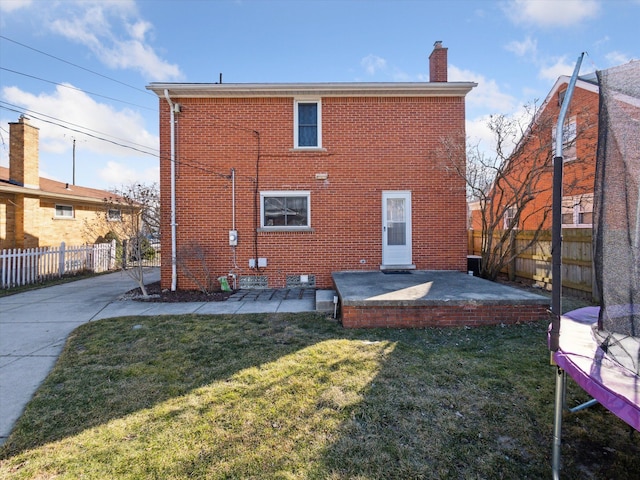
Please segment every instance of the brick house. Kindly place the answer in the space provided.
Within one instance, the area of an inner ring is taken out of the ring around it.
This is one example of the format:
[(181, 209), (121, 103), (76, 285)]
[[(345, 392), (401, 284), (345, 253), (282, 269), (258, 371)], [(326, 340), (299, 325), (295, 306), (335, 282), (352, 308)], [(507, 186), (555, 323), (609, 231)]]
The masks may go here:
[(332, 286), (331, 272), (350, 270), (466, 270), (467, 248), (465, 182), (449, 171), (438, 152), (443, 137), (465, 138), (465, 96), (476, 84), (468, 82), (447, 82), (447, 50), (438, 41), (430, 57), (430, 82), (396, 83), (187, 84), (183, 83), (151, 83), (147, 88), (158, 94), (160, 105), (160, 168), (162, 251), (175, 253), (177, 263), (162, 262), (162, 287), (195, 289), (194, 276), (228, 276), (243, 287)]
[[(10, 168), (0, 167), (0, 249), (18, 248), (22, 249), (52, 246), (59, 246), (63, 241), (68, 245), (78, 245), (95, 242), (96, 238), (88, 238), (84, 221), (95, 222), (98, 214), (104, 212), (105, 206), (104, 199), (113, 196), (110, 192), (63, 183), (39, 176), (39, 129), (30, 124), (27, 118), (21, 117), (18, 122), (10, 123)], [(123, 219), (121, 210), (115, 209), (107, 213), (114, 222)], [(95, 233), (104, 235), (110, 229), (106, 224), (102, 230)]]
[[(559, 111), (571, 77), (560, 76), (548, 94), (520, 143), (510, 158), (506, 179), (518, 187), (528, 181), (529, 193), (534, 197), (517, 216), (509, 206), (514, 200), (508, 188), (494, 195), (494, 212), (502, 217), (501, 221), (505, 224), (517, 221), (517, 230), (535, 230), (541, 225), (543, 230), (551, 230), (551, 217), (554, 145)], [(578, 77), (564, 125), (563, 172), (563, 194), (562, 223), (564, 228), (591, 228), (593, 219), (593, 204), (598, 128), (599, 90), (595, 73)], [(481, 230), (481, 215), (479, 202), (469, 202), (470, 229)], [(637, 64), (633, 69), (638, 70)]]

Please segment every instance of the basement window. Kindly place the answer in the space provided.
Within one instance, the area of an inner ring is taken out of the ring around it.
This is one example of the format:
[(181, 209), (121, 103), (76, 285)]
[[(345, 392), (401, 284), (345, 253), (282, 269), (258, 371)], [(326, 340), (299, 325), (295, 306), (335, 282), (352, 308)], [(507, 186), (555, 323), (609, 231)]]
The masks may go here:
[(297, 230), (310, 228), (310, 192), (306, 191), (270, 191), (266, 192), (261, 192), (261, 228), (268, 230)]
[(73, 206), (67, 205), (56, 205), (55, 208), (55, 218), (72, 219), (74, 218), (74, 210)]
[(294, 103), (294, 148), (299, 149), (317, 149), (322, 147), (321, 122), (321, 101), (318, 99), (308, 100), (296, 100)]

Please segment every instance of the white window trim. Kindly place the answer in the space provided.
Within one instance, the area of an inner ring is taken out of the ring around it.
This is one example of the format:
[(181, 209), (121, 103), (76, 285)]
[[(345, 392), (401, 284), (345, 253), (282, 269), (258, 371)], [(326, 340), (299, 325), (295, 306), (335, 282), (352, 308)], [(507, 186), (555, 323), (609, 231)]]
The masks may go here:
[[(310, 191), (262, 191), (260, 194), (260, 227), (259, 231), (311, 231), (311, 198)], [(264, 200), (268, 197), (307, 197), (307, 226), (268, 226), (264, 225)]]
[[(508, 207), (504, 210), (503, 219), (503, 229), (505, 230), (509, 229), (514, 222), (517, 210), (517, 207), (514, 205)], [(513, 227), (513, 230), (519, 230), (519, 226), (516, 222)]]
[(586, 194), (582, 195), (570, 196), (563, 197), (562, 206), (562, 213), (564, 214), (572, 213), (573, 223), (562, 223), (562, 228), (590, 228), (594, 225), (591, 223), (579, 223), (580, 214), (591, 213), (593, 216), (593, 206), (594, 198), (593, 194)]
[[(563, 128), (563, 146), (562, 148), (563, 162), (572, 161), (577, 159), (577, 117), (573, 116), (565, 121), (565, 124)], [(555, 148), (556, 133), (557, 129), (557, 124), (552, 127), (552, 144)], [(573, 151), (571, 156), (565, 155), (565, 153), (570, 149)]]
[[(322, 149), (322, 105), (321, 98), (314, 97), (312, 98), (306, 98), (303, 97), (294, 99), (294, 149), (299, 150), (318, 150)], [(317, 146), (298, 146), (299, 139), (298, 118), (298, 105), (301, 103), (317, 103)]]
[[(75, 208), (71, 205), (61, 204), (57, 204), (55, 205), (54, 214), (54, 218), (59, 219), (75, 219)], [(59, 215), (58, 212), (58, 208), (61, 207), (66, 207), (71, 209), (71, 215)]]

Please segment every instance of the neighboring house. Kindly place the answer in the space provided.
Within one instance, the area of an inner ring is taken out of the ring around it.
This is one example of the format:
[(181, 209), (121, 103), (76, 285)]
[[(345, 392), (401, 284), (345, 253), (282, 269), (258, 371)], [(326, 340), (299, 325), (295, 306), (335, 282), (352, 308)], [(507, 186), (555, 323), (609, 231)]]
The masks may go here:
[[(551, 229), (551, 217), (554, 150), (558, 115), (571, 77), (562, 76), (556, 82), (544, 101), (520, 143), (510, 158), (504, 178), (494, 183), (494, 189), (488, 197), (494, 204), (487, 207), (493, 211), (502, 228), (507, 229), (516, 222), (515, 229), (522, 230)], [(578, 77), (564, 125), (562, 224), (564, 228), (591, 228), (593, 221), (593, 206), (598, 127), (599, 89), (595, 73)], [(470, 227), (475, 230), (482, 229), (480, 202), (469, 202)], [(607, 70), (626, 69), (629, 75), (640, 78), (640, 62), (634, 62)], [(512, 206), (519, 203), (517, 199), (526, 195), (533, 197), (520, 211)]]
[[(0, 167), (0, 249), (57, 246), (64, 242), (68, 245), (80, 245), (86, 243), (94, 243), (97, 236), (103, 235), (109, 231), (109, 226), (103, 224), (90, 239), (84, 221), (95, 224), (99, 213), (104, 219), (105, 199), (112, 196), (111, 192), (77, 186), (48, 179), (39, 176), (39, 131), (23, 116), (15, 123), (10, 123), (10, 168)], [(112, 221), (120, 221), (123, 213), (116, 207), (106, 213)]]
[(443, 138), (465, 142), (465, 96), (476, 84), (469, 82), (447, 82), (447, 50), (437, 41), (430, 57), (430, 82), (398, 83), (191, 84), (179, 83), (152, 83), (147, 87), (160, 97), (160, 165), (162, 249), (171, 253), (174, 238), (177, 267), (164, 260), (162, 267), (162, 287), (195, 288), (194, 276), (228, 276), (246, 287), (316, 286), (324, 289), (332, 285), (331, 272), (349, 270), (399, 270), (422, 269), (467, 271), (467, 229), (464, 179), (448, 170), (446, 160), (440, 153)]

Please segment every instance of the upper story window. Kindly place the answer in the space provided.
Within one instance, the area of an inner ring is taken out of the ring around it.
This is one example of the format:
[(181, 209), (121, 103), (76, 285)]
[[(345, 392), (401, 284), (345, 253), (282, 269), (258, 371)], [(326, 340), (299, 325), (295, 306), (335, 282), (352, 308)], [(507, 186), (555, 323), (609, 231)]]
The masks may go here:
[(511, 206), (506, 208), (504, 212), (503, 219), (503, 229), (505, 230), (512, 229), (517, 230), (518, 228), (517, 219), (516, 221), (517, 207), (515, 206)]
[(261, 227), (267, 229), (289, 229), (310, 228), (310, 192), (306, 191), (274, 191), (270, 192), (261, 192)]
[(70, 219), (74, 218), (74, 210), (73, 206), (65, 205), (56, 205), (55, 208), (55, 218), (61, 218)]
[(294, 103), (294, 148), (322, 148), (321, 119), (321, 102), (318, 98), (311, 100), (296, 100)]
[[(566, 121), (563, 128), (563, 152), (562, 150), (563, 161), (575, 160), (577, 158), (576, 151), (577, 126), (576, 117), (572, 117)], [(554, 126), (552, 130), (552, 141), (555, 150), (556, 128), (558, 126)]]

